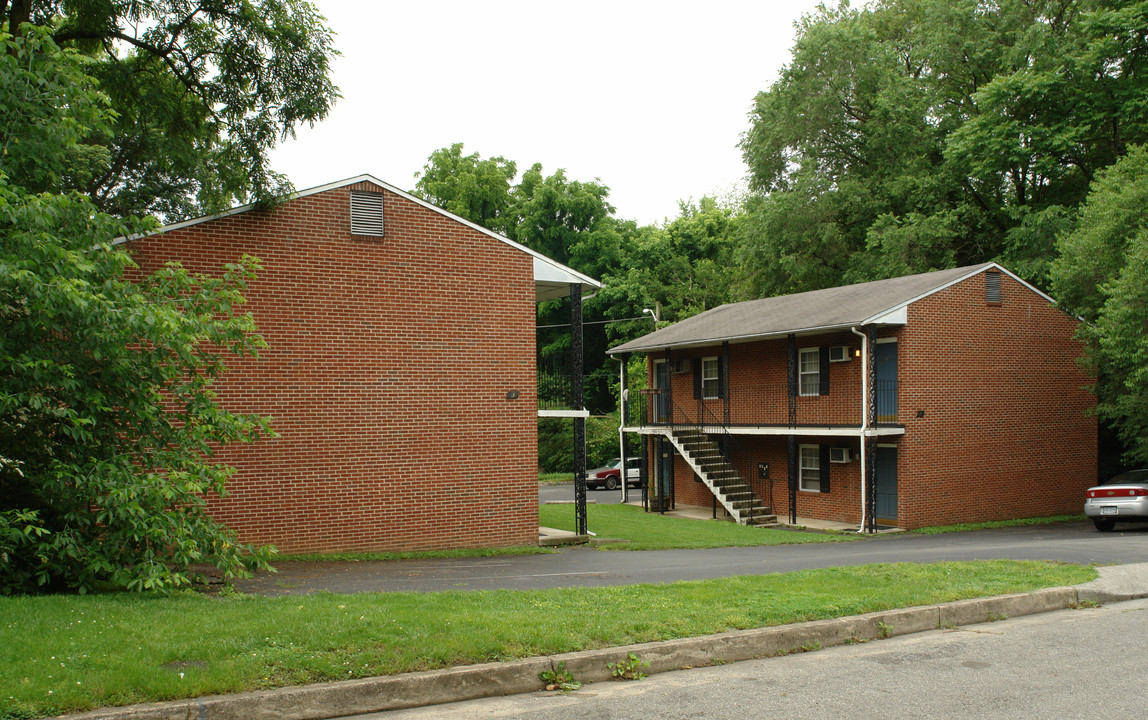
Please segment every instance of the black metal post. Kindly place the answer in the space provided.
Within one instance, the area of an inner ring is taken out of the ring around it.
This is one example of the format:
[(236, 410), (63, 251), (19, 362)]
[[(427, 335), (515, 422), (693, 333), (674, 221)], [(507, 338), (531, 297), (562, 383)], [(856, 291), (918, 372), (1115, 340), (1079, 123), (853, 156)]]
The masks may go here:
[[(583, 362), (582, 285), (578, 283), (570, 283), (571, 346), (572, 367), (571, 388), (571, 406), (574, 411), (584, 409)], [(587, 499), (585, 434), (586, 422), (584, 417), (575, 417), (573, 431), (575, 484), (576, 531), (580, 535), (587, 535)]]
[(796, 524), (797, 520), (797, 512), (796, 508), (797, 496), (797, 492), (799, 481), (799, 468), (798, 445), (796, 436), (791, 435), (787, 437), (788, 443), (787, 451), (788, 471), (789, 511), (789, 518), (790, 524)]
[[(868, 521), (868, 530), (871, 534), (876, 532), (876, 483), (877, 443), (875, 437), (868, 436), (862, 439), (866, 444), (866, 450), (868, 462), (866, 470), (867, 477), (862, 480), (867, 484), (866, 504), (866, 514)], [(866, 348), (867, 384), (870, 396), (866, 399), (867, 427), (872, 428), (877, 418), (877, 400), (875, 354), (876, 338), (876, 328), (870, 325), (866, 329)]]
[(796, 339), (794, 334), (789, 334), (787, 338), (787, 360), (788, 402), (788, 424), (790, 428), (796, 427), (797, 421), (797, 414), (796, 405), (797, 401), (799, 377), (798, 373)]
[(719, 375), (720, 389), (719, 391), (723, 400), (723, 424), (727, 429), (731, 423), (731, 401), (729, 387), (729, 341), (723, 341)]

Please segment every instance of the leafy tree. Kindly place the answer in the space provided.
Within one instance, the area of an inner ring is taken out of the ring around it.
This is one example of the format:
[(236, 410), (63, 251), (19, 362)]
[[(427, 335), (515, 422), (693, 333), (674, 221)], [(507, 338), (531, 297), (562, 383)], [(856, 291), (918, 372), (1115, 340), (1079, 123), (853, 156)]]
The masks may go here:
[(1078, 334), (1085, 343), (1087, 364), (1097, 378), (1098, 414), (1115, 427), (1131, 461), (1148, 462), (1148, 282), (1148, 160), (1148, 147), (1135, 147), (1098, 177), (1074, 231), (1059, 240), (1060, 256), (1052, 265), (1052, 289), (1063, 307), (1085, 319)]
[(325, 117), (338, 94), (329, 77), (332, 37), (322, 18), (307, 0), (149, 0), (145, 2), (95, 2), (85, 0), (0, 0), (0, 28), (19, 38), (34, 26), (47, 28), (57, 46), (75, 48), (92, 59), (85, 72), (95, 78), (117, 114), (102, 128), (91, 128), (84, 146), (73, 146), (66, 171), (23, 186), (32, 191), (48, 191), (66, 187), (86, 193), (100, 210), (120, 216), (154, 214), (173, 220), (199, 212), (214, 211), (251, 200), (267, 203), (292, 189), (285, 178), (269, 169), (267, 153), (278, 141), (292, 135), (298, 123), (312, 123)]
[(792, 61), (772, 88), (758, 95), (742, 147), (758, 197), (744, 229), (742, 254), (754, 295), (771, 295), (1000, 258), (1035, 283), (1045, 286), (1056, 235), (1067, 230), (1097, 171), (1121, 157), (1129, 144), (1148, 140), (1144, 65), (1148, 3), (1056, 0), (881, 0), (862, 9), (824, 7), (803, 21)]
[(237, 312), (256, 265), (251, 258), (215, 277), (194, 276), (174, 264), (144, 278), (112, 238), (148, 230), (148, 223), (122, 221), (100, 211), (81, 193), (36, 193), (18, 183), (23, 178), (35, 184), (72, 165), (84, 138), (112, 125), (107, 100), (82, 71), (88, 64), (76, 53), (58, 50), (45, 30), (26, 26), (19, 38), (0, 33), (0, 219), (0, 340), (0, 592), (70, 588), (85, 592), (103, 583), (137, 590), (174, 587), (189, 582), (188, 565), (212, 562), (229, 575), (266, 563), (269, 550), (240, 546), (230, 532), (204, 515), (204, 493), (223, 493), (230, 469), (210, 461), (216, 448), (230, 442), (252, 440), (271, 431), (266, 420), (227, 412), (217, 404), (210, 386), (225, 371), (224, 357), (253, 355), (262, 344), (250, 317)]
[(511, 183), (517, 175), (516, 164), (500, 156), (483, 160), (477, 152), (463, 157), (463, 143), (458, 143), (432, 152), (422, 172), (417, 174), (413, 194), (439, 207), (492, 230), (501, 230), (511, 203)]
[(741, 272), (733, 261), (741, 217), (733, 207), (720, 205), (713, 197), (703, 197), (699, 203), (681, 202), (679, 216), (662, 227), (648, 226), (636, 230), (623, 246), (623, 257), (617, 271), (603, 277), (605, 287), (600, 294), (607, 316), (620, 320), (607, 327), (612, 344), (638, 337), (653, 330), (649, 316), (642, 313), (644, 309), (656, 309), (662, 322), (675, 322), (736, 299)]

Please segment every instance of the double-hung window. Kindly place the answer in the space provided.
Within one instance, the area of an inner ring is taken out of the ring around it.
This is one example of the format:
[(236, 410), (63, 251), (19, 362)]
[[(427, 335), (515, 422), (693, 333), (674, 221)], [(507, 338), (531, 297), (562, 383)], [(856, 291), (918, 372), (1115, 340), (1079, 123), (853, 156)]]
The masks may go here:
[(719, 359), (716, 357), (707, 357), (701, 359), (701, 389), (703, 399), (715, 399), (719, 397)]
[(821, 492), (821, 454), (819, 445), (799, 445), (800, 489), (806, 491)]
[(799, 376), (799, 395), (804, 396), (820, 395), (821, 375), (820, 371), (821, 367), (821, 348), (808, 348), (799, 350), (798, 364)]

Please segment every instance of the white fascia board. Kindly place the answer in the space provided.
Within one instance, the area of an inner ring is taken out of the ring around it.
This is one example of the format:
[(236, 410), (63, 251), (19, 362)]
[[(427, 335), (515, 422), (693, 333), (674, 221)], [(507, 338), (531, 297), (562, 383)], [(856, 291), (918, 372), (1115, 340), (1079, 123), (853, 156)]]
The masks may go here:
[(719, 345), (724, 342), (735, 344), (787, 337), (788, 335), (803, 336), (822, 334), (856, 327), (857, 323), (845, 323), (833, 325), (803, 328), (767, 333), (710, 338), (703, 340), (685, 343), (676, 343), (667, 345), (659, 344), (619, 351), (615, 349), (608, 349), (606, 354), (631, 353), (641, 352), (646, 353), (668, 349), (691, 349)]
[[(295, 192), (286, 197), (285, 201), (305, 197), (338, 188), (365, 182), (377, 185), (407, 200), (453, 220), (493, 238), (533, 257), (535, 281), (548, 279), (539, 277), (540, 266), (546, 266), (546, 272), (562, 278), (562, 282), (584, 284), (598, 290), (602, 287), (602, 283), (510, 239), (416, 197), (369, 174), (363, 174), (358, 176)], [(253, 203), (234, 208), (215, 214), (187, 220), (161, 227), (146, 235), (152, 235), (176, 230), (209, 221), (247, 212), (255, 207)], [(115, 238), (112, 244), (118, 244), (135, 238), (135, 236)]]
[(888, 325), (903, 325), (907, 324), (907, 305), (903, 305), (886, 312), (880, 315), (876, 315), (866, 320), (863, 324)]
[(1055, 300), (1015, 274), (995, 262), (989, 262), (974, 269), (968, 273), (943, 285), (923, 293), (900, 304), (862, 321), (860, 325), (877, 324), (889, 322), (896, 325), (896, 321), (888, 321), (882, 320), (899, 311), (904, 311), (905, 319), (898, 324), (907, 324), (907, 307), (911, 304), (973, 277), (988, 270), (995, 270), (1003, 273), (1045, 300), (1051, 305), (1056, 306)]

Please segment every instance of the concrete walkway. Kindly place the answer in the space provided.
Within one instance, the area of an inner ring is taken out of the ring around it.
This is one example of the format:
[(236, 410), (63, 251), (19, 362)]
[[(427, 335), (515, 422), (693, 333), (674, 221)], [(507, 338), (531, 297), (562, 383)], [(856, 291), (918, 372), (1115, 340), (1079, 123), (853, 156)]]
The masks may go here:
[(827, 647), (857, 640), (877, 639), (1062, 609), (1148, 597), (1148, 563), (1099, 567), (1100, 579), (1079, 586), (1042, 589), (1033, 592), (887, 611), (836, 619), (613, 648), (391, 676), (310, 685), (101, 710), (68, 717), (89, 720), (314, 720), (544, 690), (539, 674), (562, 663), (573, 676), (586, 683), (612, 679), (607, 664), (624, 660), (631, 651), (650, 664), (643, 672), (654, 673), (785, 654), (810, 647)]

